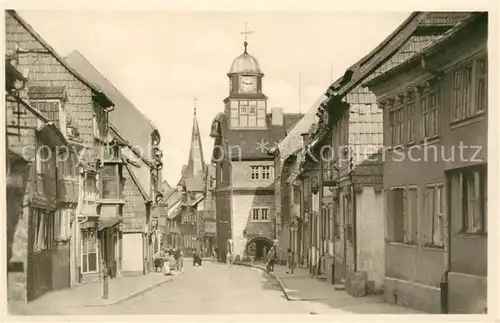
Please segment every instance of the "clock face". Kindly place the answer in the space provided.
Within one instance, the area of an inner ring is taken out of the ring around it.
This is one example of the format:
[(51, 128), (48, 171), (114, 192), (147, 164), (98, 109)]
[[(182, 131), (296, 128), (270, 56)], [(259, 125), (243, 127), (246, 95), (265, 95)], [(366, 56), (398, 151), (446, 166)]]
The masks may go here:
[(255, 93), (257, 86), (256, 78), (255, 77), (251, 77), (245, 76), (240, 78), (240, 88), (242, 92), (247, 93)]

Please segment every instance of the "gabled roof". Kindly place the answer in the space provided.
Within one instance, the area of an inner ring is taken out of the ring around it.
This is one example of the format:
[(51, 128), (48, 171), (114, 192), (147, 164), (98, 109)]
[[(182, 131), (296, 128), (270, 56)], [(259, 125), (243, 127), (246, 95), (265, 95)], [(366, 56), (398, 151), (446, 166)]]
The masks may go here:
[(271, 122), (271, 114), (266, 115), (267, 128), (259, 129), (231, 129), (228, 124), (228, 116), (224, 113), (219, 113), (213, 121), (216, 125), (211, 128), (218, 128), (218, 136), (223, 138), (226, 154), (231, 158), (236, 159), (240, 158), (243, 160), (274, 159), (268, 154), (268, 150), (278, 143), (282, 139), (286, 136), (287, 131), (290, 131), (303, 116), (303, 114), (283, 114), (283, 126), (274, 126)]
[(114, 106), (113, 102), (97, 85), (92, 83), (84, 77), (72, 67), (55, 51), (53, 47), (48, 44), (33, 28), (30, 24), (29, 24), (22, 18), (19, 15), (15, 10), (5, 10), (16, 20), (44, 47), (53, 55), (56, 60), (72, 74), (92, 90), (98, 97), (103, 105), (104, 108)]
[(472, 13), (468, 18), (458, 22), (453, 27), (443, 34), (438, 36), (424, 48), (415, 55), (405, 61), (401, 64), (390, 69), (363, 83), (363, 85), (368, 86), (378, 83), (413, 64), (418, 63), (420, 64), (420, 59), (426, 55), (447, 44), (451, 40), (458, 36), (467, 28), (471, 26), (481, 18), (487, 18), (487, 13), (480, 12), (482, 13)]
[(323, 94), (315, 102), (304, 116), (293, 128), (284, 139), (279, 142), (279, 146), (281, 161), (283, 161), (291, 155), (300, 150), (303, 146), (303, 139), (302, 134), (308, 132), (309, 128), (315, 119), (317, 109), (319, 106), (327, 97)]
[(77, 51), (73, 51), (64, 59), (68, 64), (89, 80), (100, 87), (113, 101), (117, 107), (117, 111), (112, 111), (109, 116), (110, 122), (134, 145), (140, 147), (146, 153), (151, 137), (154, 132), (158, 132), (157, 127), (139, 110), (96, 68), (92, 64), (84, 55)]
[(337, 95), (342, 97), (359, 84), (385, 62), (406, 43), (409, 38), (413, 35), (417, 35), (420, 30), (426, 34), (441, 34), (453, 26), (458, 22), (467, 18), (471, 14), (468, 12), (414, 12), (392, 33), (380, 44), (373, 50), (360, 60), (347, 69), (343, 76), (333, 83), (329, 88), (327, 92), (327, 96)]

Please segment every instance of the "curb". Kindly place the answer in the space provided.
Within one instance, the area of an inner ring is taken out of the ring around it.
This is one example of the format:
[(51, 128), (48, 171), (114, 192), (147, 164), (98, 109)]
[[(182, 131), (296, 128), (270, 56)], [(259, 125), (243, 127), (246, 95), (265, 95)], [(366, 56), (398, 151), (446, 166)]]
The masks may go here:
[(146, 287), (146, 288), (133, 293), (115, 301), (103, 304), (99, 304), (85, 305), (82, 307), (104, 307), (118, 304), (134, 298), (144, 294), (159, 286), (171, 281), (172, 281), (173, 277), (178, 276), (184, 274), (184, 272), (181, 272), (175, 275), (167, 276), (170, 279), (167, 279), (157, 282), (150, 286)]
[(277, 281), (282, 292), (285, 297), (288, 301), (290, 301), (297, 300), (293, 297), (290, 297), (286, 291), (284, 284), (280, 278), (272, 272), (267, 272), (264, 267), (263, 269), (262, 267), (251, 264), (245, 263), (233, 263), (233, 265), (245, 266), (247, 267), (256, 268), (261, 270), (268, 274), (268, 275), (272, 277)]

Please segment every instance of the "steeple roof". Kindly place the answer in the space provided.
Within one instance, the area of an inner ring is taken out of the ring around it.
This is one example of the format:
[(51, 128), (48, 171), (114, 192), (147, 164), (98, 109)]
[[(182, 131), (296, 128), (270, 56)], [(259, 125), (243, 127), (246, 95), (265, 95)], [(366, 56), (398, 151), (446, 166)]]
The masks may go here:
[(201, 137), (198, 124), (195, 110), (193, 118), (193, 124), (189, 158), (188, 163), (183, 175), (185, 179), (186, 185), (188, 191), (204, 191), (204, 179), (206, 166), (205, 165), (202, 144)]

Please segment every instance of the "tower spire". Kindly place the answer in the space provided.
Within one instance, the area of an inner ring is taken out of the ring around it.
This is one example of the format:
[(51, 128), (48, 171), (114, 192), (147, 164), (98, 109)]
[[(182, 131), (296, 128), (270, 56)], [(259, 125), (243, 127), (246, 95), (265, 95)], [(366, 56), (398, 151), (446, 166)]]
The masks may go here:
[(244, 44), (244, 53), (247, 54), (248, 38), (247, 40), (248, 35), (253, 33), (253, 31), (249, 31), (247, 27), (247, 22), (245, 22), (245, 31), (240, 33), (243, 35), (244, 35), (245, 39)]

